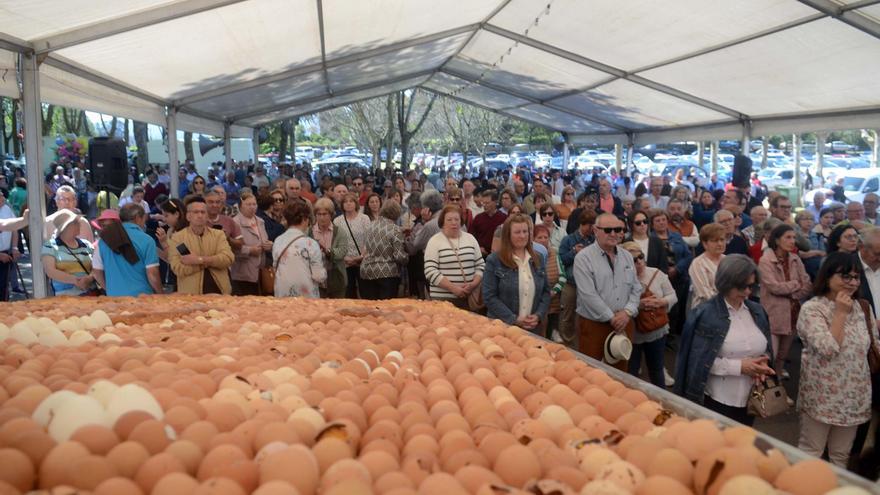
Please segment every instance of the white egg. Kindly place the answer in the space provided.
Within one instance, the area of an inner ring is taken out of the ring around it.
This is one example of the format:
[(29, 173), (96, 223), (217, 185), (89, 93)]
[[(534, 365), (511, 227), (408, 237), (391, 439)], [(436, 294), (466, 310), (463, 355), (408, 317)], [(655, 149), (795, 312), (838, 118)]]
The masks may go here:
[(44, 427), (48, 425), (56, 410), (67, 400), (78, 395), (73, 392), (68, 390), (61, 390), (51, 394), (39, 404), (32, 414), (32, 419), (39, 424)]
[(98, 380), (91, 385), (87, 393), (91, 397), (95, 398), (99, 402), (106, 408), (109, 404), (113, 396), (120, 387), (114, 383), (107, 380)]
[(116, 335), (108, 332), (100, 335), (97, 340), (100, 343), (114, 342), (117, 343), (122, 342), (122, 339)]
[(66, 333), (72, 333), (76, 331), (81, 330), (81, 323), (79, 319), (74, 317), (70, 317), (63, 320), (59, 321), (57, 325), (59, 329), (60, 329)]
[(315, 430), (320, 430), (327, 423), (321, 413), (312, 408), (298, 408), (289, 416), (288, 421), (295, 419), (301, 419), (311, 424)]
[(97, 329), (100, 328), (97, 324), (94, 319), (87, 315), (81, 317), (81, 320), (87, 330)]
[(48, 431), (50, 436), (57, 442), (63, 442), (68, 440), (76, 430), (85, 425), (95, 425), (110, 426), (114, 424), (108, 422), (107, 414), (102, 404), (92, 397), (87, 396), (75, 395), (64, 402), (56, 411), (49, 424)]
[(40, 327), (45, 328), (57, 328), (57, 324), (52, 320), (46, 317), (39, 317), (38, 320)]
[(41, 344), (47, 347), (65, 347), (69, 346), (69, 342), (63, 333), (59, 329), (52, 327), (48, 328), (43, 328), (38, 335), (38, 339)]
[(113, 325), (111, 320), (107, 313), (100, 309), (93, 311), (91, 316), (98, 328), (102, 328)]
[(135, 384), (127, 384), (118, 388), (112, 396), (107, 406), (108, 419), (111, 425), (115, 423), (117, 419), (126, 413), (132, 411), (144, 411), (151, 415), (157, 419), (163, 419), (163, 411), (157, 400), (145, 389)]
[(30, 328), (28, 325), (14, 325), (10, 332), (9, 337), (14, 340), (24, 345), (30, 345), (38, 342), (38, 338)]
[(68, 340), (71, 346), (78, 346), (86, 343), (95, 341), (95, 339), (88, 331), (80, 330), (71, 334)]
[(2, 341), (8, 338), (10, 333), (10, 328), (1, 322), (0, 323), (0, 341)]

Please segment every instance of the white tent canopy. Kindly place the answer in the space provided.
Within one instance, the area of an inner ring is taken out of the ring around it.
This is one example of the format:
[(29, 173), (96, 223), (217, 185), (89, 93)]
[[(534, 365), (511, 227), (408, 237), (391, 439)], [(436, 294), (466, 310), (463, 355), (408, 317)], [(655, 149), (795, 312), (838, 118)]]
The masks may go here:
[(42, 100), (165, 125), (166, 107), (176, 109), (178, 128), (221, 136), (226, 123), (235, 137), (252, 137), (251, 128), (286, 117), (303, 115), (410, 87), (420, 87), (573, 135), (575, 139), (614, 143), (639, 143), (663, 139), (715, 139), (765, 133), (832, 129), (857, 125), (880, 127), (880, 79), (875, 66), (880, 57), (880, 0), (674, 0), (670, 1), (560, 0), (297, 0), (45, 0), (0, 0), (0, 85), (0, 94), (10, 95), (16, 88), (2, 72), (13, 63), (11, 51), (34, 52), (43, 58), (40, 67)]

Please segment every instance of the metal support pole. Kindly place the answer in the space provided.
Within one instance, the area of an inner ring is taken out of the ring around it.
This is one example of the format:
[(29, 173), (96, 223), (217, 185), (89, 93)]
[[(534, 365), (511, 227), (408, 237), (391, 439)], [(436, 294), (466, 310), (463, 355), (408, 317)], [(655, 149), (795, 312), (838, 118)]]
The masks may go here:
[(227, 121), (224, 125), (224, 152), (225, 158), (226, 172), (233, 171), (233, 165), (231, 145), (231, 123)]
[(615, 144), (615, 166), (618, 174), (620, 174), (622, 169), (623, 161), (623, 148), (621, 144)]
[(43, 244), (43, 227), (46, 215), (46, 210), (44, 190), (42, 132), (42, 112), (40, 94), (40, 84), (39, 63), (35, 54), (21, 54), (19, 67), (22, 81), (22, 93), (27, 179), (29, 186), (27, 190), (28, 217), (30, 238), (28, 244), (31, 251), (34, 298), (45, 298), (48, 294), (47, 281), (44, 268), (39, 257), (40, 248)]
[(823, 133), (816, 133), (816, 166), (815, 181), (818, 186), (824, 186), (825, 184), (823, 169), (824, 167), (825, 141), (827, 135)]
[(175, 198), (179, 198), (179, 170), (180, 166), (178, 152), (178, 146), (176, 120), (176, 108), (170, 106), (167, 108), (166, 123), (166, 131), (168, 143), (169, 169), (171, 191), (170, 192), (170, 197)]
[(258, 163), (258, 157), (260, 149), (259, 136), (261, 131), (261, 127), (255, 127), (253, 130), (252, 144), (253, 152), (253, 164), (256, 166)]
[(762, 138), (762, 154), (761, 169), (766, 169), (768, 164), (767, 156), (769, 145), (768, 139), (765, 135)]
[(874, 140), (872, 148), (871, 166), (874, 168), (880, 167), (880, 129), (873, 129), (874, 136)]
[(567, 140), (563, 144), (563, 161), (562, 168), (563, 174), (567, 173), (569, 168), (570, 153), (569, 144)]
[[(628, 177), (633, 178), (634, 166), (633, 159), (634, 161), (634, 145), (630, 139), (626, 147), (626, 169)], [(631, 180), (631, 184), (633, 183)]]
[(719, 141), (712, 141), (710, 147), (711, 174), (717, 174), (718, 166), (718, 159)]
[(699, 141), (697, 146), (698, 160), (698, 164), (701, 169), (705, 169), (705, 160), (704, 156), (705, 152), (705, 141)]
[(794, 165), (794, 172), (795, 186), (798, 192), (797, 197), (799, 204), (803, 194), (803, 186), (801, 178), (801, 169), (800, 165), (801, 159), (801, 140), (800, 135), (794, 134), (792, 138)]
[(744, 156), (749, 156), (750, 152), (751, 130), (751, 122), (747, 121), (743, 121), (741, 152)]

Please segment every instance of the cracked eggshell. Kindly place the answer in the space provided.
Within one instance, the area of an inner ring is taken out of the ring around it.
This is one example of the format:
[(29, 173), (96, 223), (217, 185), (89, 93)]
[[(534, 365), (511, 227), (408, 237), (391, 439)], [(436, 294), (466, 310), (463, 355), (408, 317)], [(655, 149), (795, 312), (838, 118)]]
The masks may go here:
[(107, 415), (101, 403), (89, 396), (76, 395), (63, 402), (56, 410), (49, 424), (48, 430), (49, 434), (55, 441), (60, 443), (68, 440), (75, 431), (85, 425), (112, 426), (112, 422), (108, 425)]
[(135, 384), (127, 384), (118, 388), (112, 396), (107, 406), (108, 419), (111, 426), (122, 416), (127, 413), (133, 411), (143, 411), (151, 415), (158, 420), (163, 419), (163, 411), (158, 401), (145, 389)]
[(99, 380), (90, 385), (87, 395), (96, 399), (106, 408), (110, 402), (113, 396), (119, 388), (119, 386), (112, 382), (107, 380)]
[(39, 404), (32, 414), (32, 419), (44, 427), (48, 426), (50, 421), (60, 406), (69, 399), (78, 396), (74, 392), (67, 390), (61, 390), (51, 394)]

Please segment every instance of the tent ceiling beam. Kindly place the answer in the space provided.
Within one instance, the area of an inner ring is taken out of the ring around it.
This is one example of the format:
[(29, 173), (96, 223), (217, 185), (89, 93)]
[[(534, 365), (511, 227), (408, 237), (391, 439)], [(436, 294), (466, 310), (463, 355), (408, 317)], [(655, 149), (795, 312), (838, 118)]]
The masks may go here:
[(502, 111), (474, 101), (471, 101), (462, 97), (453, 95), (443, 91), (425, 87), (422, 87), (423, 90), (466, 104), (481, 108), (487, 111), (523, 121), (553, 131), (559, 131), (559, 129), (555, 129), (548, 126), (544, 123), (539, 122), (525, 118), (508, 114)]
[(288, 108), (316, 103), (329, 98), (336, 97), (340, 97), (362, 91), (370, 90), (384, 86), (391, 86), (410, 79), (426, 78), (435, 73), (435, 69), (431, 69), (415, 73), (405, 74), (391, 79), (374, 81), (370, 83), (353, 87), (338, 91), (332, 95), (328, 94), (322, 94), (278, 105), (269, 106), (232, 117), (229, 121), (234, 122), (256, 118), (263, 115)]
[[(318, 62), (258, 78), (229, 85), (198, 93), (194, 93), (175, 100), (175, 104), (179, 106), (186, 106), (207, 99), (290, 79), (323, 70), (325, 64)], [(387, 54), (462, 34), (479, 28), (479, 24), (471, 24), (399, 42), (371, 49), (337, 58), (332, 58), (326, 61), (326, 68), (331, 68), (351, 63), (359, 62), (370, 58)]]
[(104, 86), (156, 104), (162, 106), (168, 106), (168, 102), (157, 96), (147, 93), (107, 76), (85, 68), (71, 61), (55, 55), (51, 55), (46, 58), (43, 63), (62, 70), (82, 78)]
[(628, 73), (622, 70), (539, 41), (520, 34), (493, 25), (488, 24), (483, 27), (488, 31), (539, 50), (556, 55), (568, 60), (644, 86), (689, 102), (741, 120), (748, 117), (740, 112), (656, 82), (647, 79), (643, 77)]
[(443, 62), (440, 67), (444, 68), (468, 46), (482, 27), (488, 23), (502, 10), (507, 7), (507, 5), (513, 0), (502, 0), (472, 31), (467, 38), (458, 49)]
[(533, 104), (543, 105), (554, 110), (562, 112), (577, 118), (603, 125), (621, 131), (627, 131), (623, 126), (589, 116), (581, 113), (564, 107), (547, 104), (542, 100), (529, 96), (523, 94), (516, 91), (492, 84), (464, 74), (448, 69), (442, 69), (439, 71), (454, 77), (467, 81), (472, 84), (476, 84), (487, 88), (510, 96), (528, 101)]
[(238, 3), (245, 0), (185, 0), (155, 7), (120, 17), (92, 24), (43, 38), (33, 41), (34, 48), (38, 54), (46, 53), (109, 37), (115, 35), (207, 11)]
[(321, 56), (321, 64), (324, 82), (327, 93), (331, 95), (334, 94), (330, 85), (330, 80), (327, 68), (326, 46), (325, 37), (325, 27), (323, 11), (323, 0), (316, 0), (317, 14), (319, 33)]
[(30, 52), (34, 49), (31, 44), (25, 40), (0, 32), (0, 48), (8, 51), (24, 53)]
[[(852, 27), (860, 30), (876, 38), (880, 38), (880, 25), (867, 17), (860, 14), (852, 9), (844, 9), (839, 5), (829, 0), (797, 0), (801, 3), (815, 9)], [(862, 7), (870, 5), (867, 1)]]
[[(386, 95), (380, 95), (378, 96), (369, 96), (339, 103), (328, 104), (328, 105), (317, 108), (308, 114), (315, 114), (320, 113), (367, 100), (384, 96)], [(251, 126), (252, 125), (257, 128), (271, 122), (288, 118), (305, 116), (303, 114), (299, 114), (292, 112), (289, 114), (285, 114), (281, 116), (274, 117), (270, 120), (256, 120), (246, 124), (242, 123), (241, 125)]]

